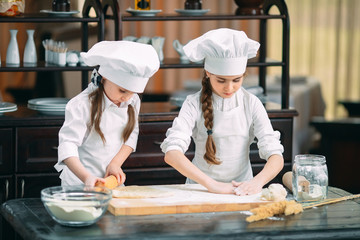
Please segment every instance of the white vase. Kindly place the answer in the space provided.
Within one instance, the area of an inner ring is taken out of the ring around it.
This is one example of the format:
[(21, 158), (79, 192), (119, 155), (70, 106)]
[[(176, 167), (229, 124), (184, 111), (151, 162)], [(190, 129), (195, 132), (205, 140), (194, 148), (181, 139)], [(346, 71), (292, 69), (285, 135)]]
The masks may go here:
[(10, 31), (11, 36), (9, 44), (7, 49), (6, 60), (6, 64), (10, 66), (19, 66), (20, 64), (20, 59), (18, 45), (16, 36), (18, 31), (19, 30), (13, 29), (8, 30)]
[(37, 56), (35, 44), (34, 39), (34, 30), (26, 30), (28, 36), (24, 51), (24, 60), (23, 58), (24, 65), (36, 65), (37, 63)]
[(158, 55), (160, 62), (162, 62), (164, 58), (163, 49), (165, 39), (166, 38), (162, 37), (156, 36), (158, 37), (154, 37), (151, 39), (151, 43), (152, 45), (155, 49)]

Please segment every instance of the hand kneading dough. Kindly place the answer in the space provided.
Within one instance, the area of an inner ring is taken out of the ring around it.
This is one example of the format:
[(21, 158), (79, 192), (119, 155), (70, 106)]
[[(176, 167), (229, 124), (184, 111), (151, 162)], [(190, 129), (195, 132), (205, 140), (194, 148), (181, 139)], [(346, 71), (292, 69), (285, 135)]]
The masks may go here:
[(282, 201), (286, 199), (287, 192), (285, 188), (280, 184), (273, 183), (275, 184), (269, 184), (271, 185), (267, 188), (264, 188), (262, 191), (261, 195), (261, 199), (271, 201)]
[(174, 193), (170, 191), (167, 191), (147, 186), (120, 186), (112, 190), (113, 192), (113, 197), (116, 198), (156, 198), (169, 197), (173, 195)]

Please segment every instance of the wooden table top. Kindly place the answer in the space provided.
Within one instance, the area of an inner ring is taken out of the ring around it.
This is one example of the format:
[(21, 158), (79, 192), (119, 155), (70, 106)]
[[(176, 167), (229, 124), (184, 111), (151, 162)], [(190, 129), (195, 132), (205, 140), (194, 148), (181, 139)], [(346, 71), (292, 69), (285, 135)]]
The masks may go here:
[[(275, 217), (257, 222), (249, 223), (245, 221), (249, 212), (218, 212), (183, 214), (152, 215), (142, 216), (114, 216), (108, 212), (94, 225), (87, 227), (75, 228), (62, 226), (53, 221), (44, 208), (40, 199), (29, 198), (9, 200), (2, 205), (1, 212), (5, 218), (24, 239), (47, 239), (51, 240), (92, 239), (104, 240), (109, 239), (206, 239), (313, 239), (360, 239), (360, 200), (349, 200), (306, 210), (302, 213), (296, 215)], [(341, 197), (350, 194), (340, 189), (329, 187), (329, 198)]]

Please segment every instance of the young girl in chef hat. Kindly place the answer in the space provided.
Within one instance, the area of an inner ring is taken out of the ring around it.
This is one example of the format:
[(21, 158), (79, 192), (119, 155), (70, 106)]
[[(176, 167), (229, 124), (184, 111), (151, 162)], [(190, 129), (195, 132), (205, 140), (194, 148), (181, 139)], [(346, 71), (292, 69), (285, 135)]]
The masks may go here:
[[(277, 175), (283, 167), (283, 147), (279, 141), (280, 137), (279, 132), (273, 130), (271, 123), (261, 101), (254, 95), (245, 90), (242, 85), (248, 59), (256, 56), (260, 44), (248, 38), (244, 32), (225, 28), (209, 31), (200, 37), (193, 40), (184, 46), (184, 52), (191, 61), (196, 62), (204, 60), (204, 75), (202, 81), (202, 89), (198, 92), (187, 97), (183, 104), (178, 116), (174, 121), (172, 127), (166, 132), (166, 138), (160, 147), (165, 154), (165, 161), (187, 177), (187, 183), (199, 183), (205, 187), (211, 192), (218, 193), (244, 195), (254, 194), (261, 191), (262, 187)], [(249, 157), (251, 144), (256, 136), (260, 157), (268, 161), (262, 171), (254, 177), (252, 171)], [(192, 162), (184, 155), (193, 137), (195, 145), (195, 155)]]
[(62, 171), (60, 176), (63, 186), (81, 184), (92, 186), (98, 181), (105, 183), (104, 177), (113, 175), (117, 178), (118, 184), (123, 184), (126, 179), (121, 167), (131, 152), (135, 151), (139, 132), (138, 121), (140, 106), (140, 100), (137, 93), (142, 93), (150, 77), (158, 70), (160, 65), (157, 53), (151, 45), (126, 41), (103, 41), (96, 44), (86, 53), (81, 53), (81, 57), (88, 66), (99, 66), (98, 70), (94, 69), (91, 77), (92, 81), (85, 90), (70, 100), (66, 106), (65, 121), (59, 133), (58, 162), (55, 166), (57, 171)]

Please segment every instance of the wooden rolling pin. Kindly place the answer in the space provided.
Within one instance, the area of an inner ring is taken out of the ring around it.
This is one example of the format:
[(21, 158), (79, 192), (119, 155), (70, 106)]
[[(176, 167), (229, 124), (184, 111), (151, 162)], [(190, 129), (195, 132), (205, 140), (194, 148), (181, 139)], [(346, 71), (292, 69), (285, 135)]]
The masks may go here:
[[(287, 172), (283, 175), (282, 180), (283, 184), (291, 191), (292, 191), (292, 172), (290, 171), (288, 172)], [(310, 182), (303, 176), (299, 176), (298, 179), (298, 185), (302, 187), (303, 188), (303, 192), (309, 192), (309, 188)]]
[(118, 183), (116, 177), (113, 175), (111, 175), (105, 178), (105, 183), (100, 182), (96, 182), (95, 186), (102, 187), (106, 187), (110, 189), (113, 189), (118, 186)]

